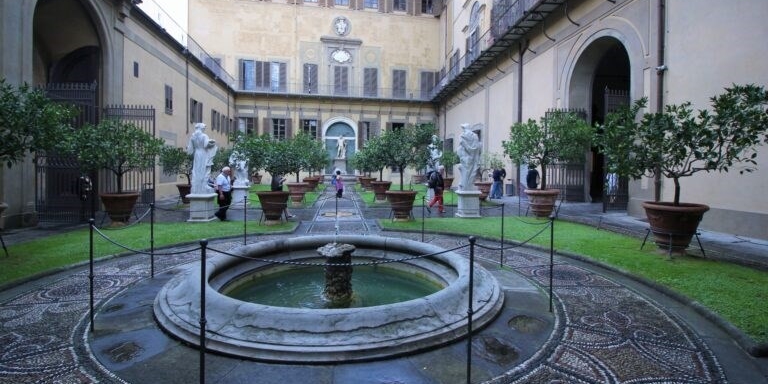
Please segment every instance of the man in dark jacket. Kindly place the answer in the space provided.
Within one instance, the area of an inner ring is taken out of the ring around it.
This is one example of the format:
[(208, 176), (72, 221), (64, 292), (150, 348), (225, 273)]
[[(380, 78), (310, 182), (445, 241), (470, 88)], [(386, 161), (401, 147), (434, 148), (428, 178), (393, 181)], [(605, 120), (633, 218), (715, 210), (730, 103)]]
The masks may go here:
[(443, 197), (444, 185), (444, 180), (442, 174), (445, 166), (439, 165), (436, 171), (431, 172), (429, 178), (428, 183), (428, 187), (434, 189), (434, 196), (429, 203), (428, 206), (430, 208), (437, 203), (438, 205), (438, 210), (440, 214), (444, 213)]

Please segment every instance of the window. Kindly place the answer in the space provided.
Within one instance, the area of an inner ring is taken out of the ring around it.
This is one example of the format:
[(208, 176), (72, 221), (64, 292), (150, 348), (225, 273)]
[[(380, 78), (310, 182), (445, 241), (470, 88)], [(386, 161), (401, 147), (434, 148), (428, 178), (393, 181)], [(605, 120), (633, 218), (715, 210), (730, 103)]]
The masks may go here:
[(450, 67), (449, 71), (450, 77), (451, 80), (457, 76), (459, 72), (459, 67), (460, 51), (458, 50), (451, 56), (450, 63)]
[(430, 98), (432, 90), (437, 84), (438, 73), (429, 71), (422, 71), (420, 75), (420, 97), (425, 100)]
[(479, 2), (475, 2), (472, 7), (470, 14), (470, 18), (469, 27), (470, 33), (466, 41), (466, 47), (465, 64), (468, 65), (478, 57), (480, 48), (479, 44), (480, 4)]
[(392, 86), (393, 98), (406, 98), (406, 70), (393, 70), (393, 82)]
[(197, 123), (203, 121), (203, 103), (199, 102), (191, 97), (190, 100), (190, 123)]
[(282, 62), (273, 62), (246, 60), (241, 60), (241, 72), (242, 86), (243, 90), (252, 90), (265, 92), (287, 92), (287, 64)]
[(334, 4), (338, 6), (349, 6), (349, 0), (334, 0)]
[(286, 119), (276, 118), (271, 119), (272, 123), (272, 127), (271, 134), (272, 137), (278, 140), (283, 140), (287, 139)]
[(349, 83), (348, 84), (349, 69), (348, 67), (340, 66), (334, 66), (334, 95), (347, 95), (348, 91)]
[(378, 6), (379, 8), (378, 0), (364, 0), (364, 7), (368, 9), (378, 9)]
[(306, 120), (302, 120), (302, 131), (304, 132), (311, 137), (315, 137), (314, 138), (318, 137), (317, 133), (318, 131), (317, 127), (318, 123), (317, 120), (313, 119), (304, 119)]
[(165, 103), (165, 113), (169, 115), (173, 115), (173, 88), (170, 86), (166, 84), (165, 87), (165, 97), (164, 95)]
[(364, 83), (363, 96), (368, 97), (378, 97), (378, 72), (377, 68), (364, 68)]
[(421, 13), (426, 14), (432, 14), (433, 12), (433, 1), (431, 0), (421, 0)]
[(393, 10), (396, 11), (400, 11), (405, 12), (407, 9), (407, 4), (406, 0), (394, 0), (393, 3)]
[(211, 113), (211, 124), (210, 126), (212, 131), (219, 131), (221, 130), (220, 121), (220, 116), (219, 112), (212, 108)]
[(240, 60), (240, 85), (242, 90), (251, 91), (255, 90), (255, 62), (252, 60)]
[(239, 117), (238, 120), (238, 130), (248, 135), (253, 135), (257, 134), (255, 124), (255, 119), (252, 117)]
[(139, 76), (139, 63), (137, 62), (133, 62), (133, 73), (134, 77), (138, 78)]
[(318, 94), (318, 65), (306, 63), (303, 68), (303, 87), (304, 93), (309, 94)]

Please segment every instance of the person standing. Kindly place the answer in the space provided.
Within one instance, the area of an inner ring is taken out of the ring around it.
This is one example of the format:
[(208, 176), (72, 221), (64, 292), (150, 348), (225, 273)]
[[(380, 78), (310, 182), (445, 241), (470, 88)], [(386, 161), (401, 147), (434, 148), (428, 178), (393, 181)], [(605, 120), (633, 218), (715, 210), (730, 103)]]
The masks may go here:
[(439, 165), (436, 171), (431, 172), (428, 182), (428, 186), (433, 189), (434, 195), (431, 200), (428, 204), (429, 209), (436, 204), (438, 204), (438, 212), (443, 215), (444, 211), (443, 195), (444, 189), (444, 180), (442, 176), (442, 172), (444, 171), (444, 166)]
[(336, 197), (338, 198), (342, 198), (344, 188), (343, 179), (341, 176), (341, 172), (340, 170), (336, 170), (336, 184), (335, 182), (336, 190)]
[(506, 171), (502, 168), (503, 169), (494, 169), (492, 175), (493, 182), (490, 195), (490, 199), (502, 199), (502, 185), (503, 181), (506, 176)]
[(526, 179), (527, 188), (530, 189), (537, 189), (539, 181), (539, 172), (534, 168), (530, 168), (527, 174)]
[(219, 209), (214, 215), (222, 221), (227, 221), (226, 213), (231, 203), (232, 198), (231, 179), (231, 168), (225, 165), (222, 169), (220, 174), (216, 178), (215, 185), (217, 193)]

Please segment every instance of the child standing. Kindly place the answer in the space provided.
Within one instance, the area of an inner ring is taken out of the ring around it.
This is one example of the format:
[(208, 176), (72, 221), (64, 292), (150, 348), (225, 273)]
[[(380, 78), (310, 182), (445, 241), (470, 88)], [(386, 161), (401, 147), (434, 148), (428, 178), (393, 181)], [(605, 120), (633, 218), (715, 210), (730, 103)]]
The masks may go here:
[(340, 175), (342, 175), (341, 174), (340, 170), (336, 170), (335, 180), (336, 192), (336, 196), (337, 198), (341, 198), (343, 194), (344, 185), (343, 184), (343, 180)]

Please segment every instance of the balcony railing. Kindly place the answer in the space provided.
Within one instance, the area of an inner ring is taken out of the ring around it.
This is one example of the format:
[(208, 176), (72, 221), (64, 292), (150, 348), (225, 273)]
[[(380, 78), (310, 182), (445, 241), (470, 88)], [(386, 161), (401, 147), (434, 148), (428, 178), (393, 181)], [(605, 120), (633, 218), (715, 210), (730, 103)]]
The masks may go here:
[(266, 94), (300, 95), (307, 96), (330, 97), (349, 98), (402, 100), (407, 101), (430, 101), (432, 96), (429, 92), (418, 89), (401, 89), (385, 88), (371, 89), (360, 86), (338, 87), (332, 84), (309, 85), (302, 83), (288, 83), (286, 84), (275, 84), (272, 86), (265, 86), (243, 87), (242, 84), (238, 84), (237, 91), (243, 93)]

